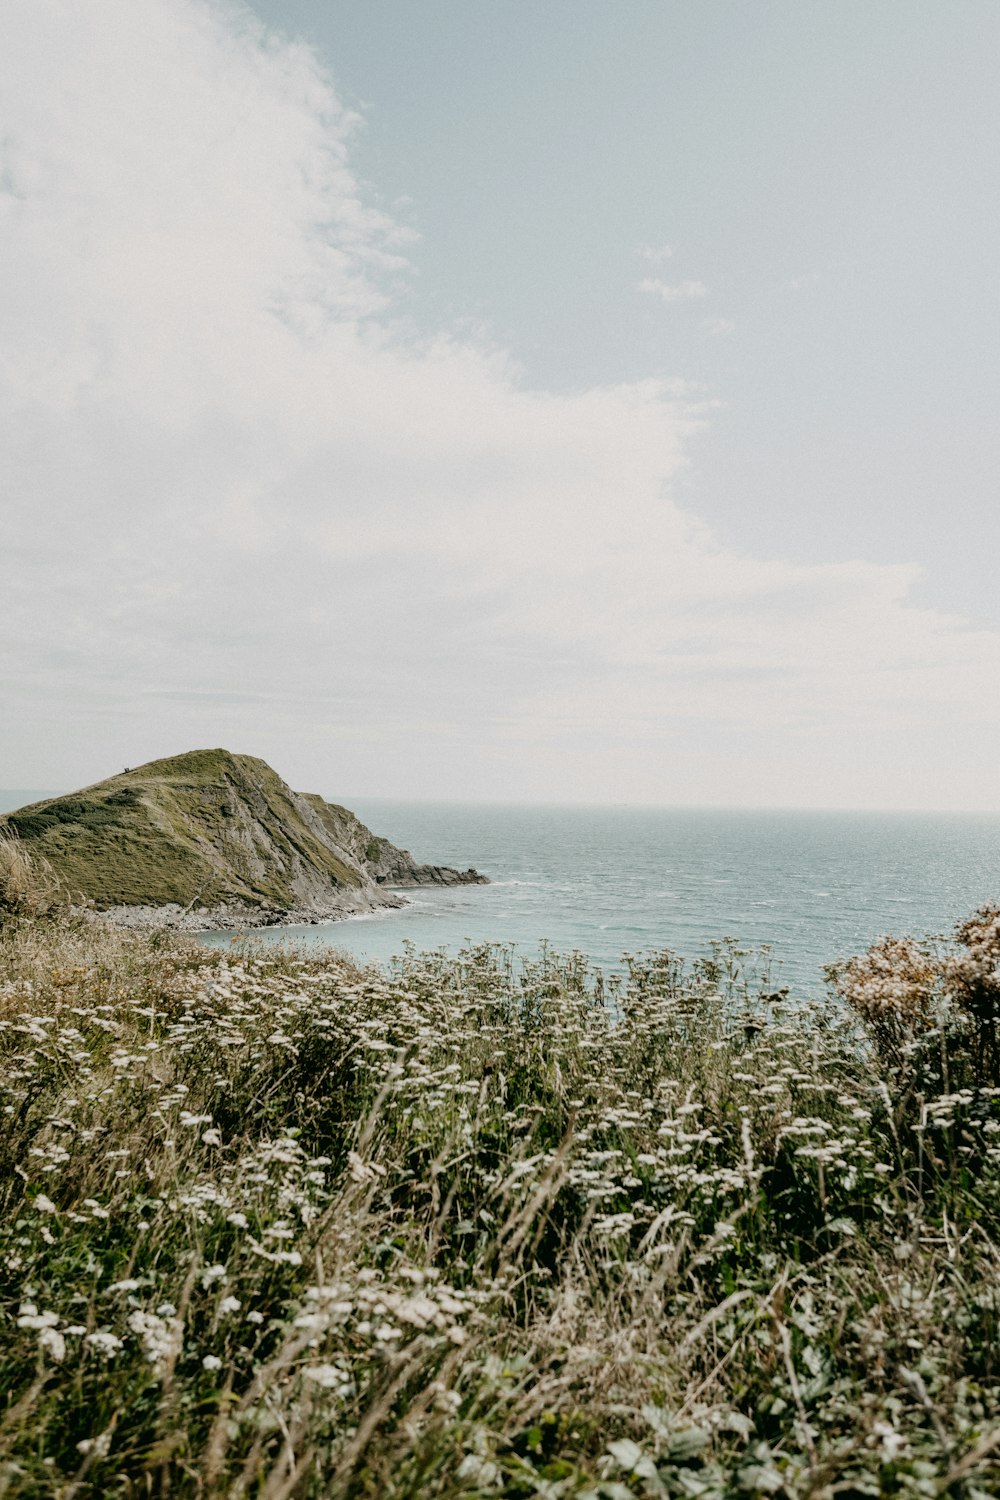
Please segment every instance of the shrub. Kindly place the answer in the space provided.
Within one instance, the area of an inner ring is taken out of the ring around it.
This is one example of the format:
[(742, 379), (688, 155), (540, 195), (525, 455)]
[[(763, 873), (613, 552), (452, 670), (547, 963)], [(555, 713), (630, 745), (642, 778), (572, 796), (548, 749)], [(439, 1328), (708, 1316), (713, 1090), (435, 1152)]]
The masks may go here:
[(7, 822), (17, 835), (26, 839), (39, 837), (53, 829), (74, 825), (91, 831), (125, 825), (121, 813), (139, 804), (139, 794), (135, 788), (123, 787), (98, 800), (92, 800), (81, 797), (68, 797), (54, 800), (32, 811), (16, 812), (7, 815)]
[(969, 1027), (976, 1082), (1000, 1084), (1000, 1051), (998, 1047), (997, 1024), (1000, 1019), (1000, 907), (984, 906), (956, 927), (956, 938), (960, 951), (949, 957), (944, 966), (944, 982), (955, 1005), (965, 1018)]
[(935, 1001), (940, 975), (933, 956), (926, 947), (909, 938), (887, 936), (880, 939), (863, 954), (829, 967), (827, 972), (839, 994), (863, 1022), (883, 1067), (897, 1070), (903, 1067), (915, 1044), (934, 1025)]
[(952, 944), (943, 951), (927, 942), (889, 936), (881, 938), (863, 954), (830, 966), (826, 972), (837, 993), (861, 1020), (883, 1068), (888, 1072), (899, 1090), (970, 1086), (979, 1089), (1000, 1086), (1000, 907), (986, 905), (955, 926)]

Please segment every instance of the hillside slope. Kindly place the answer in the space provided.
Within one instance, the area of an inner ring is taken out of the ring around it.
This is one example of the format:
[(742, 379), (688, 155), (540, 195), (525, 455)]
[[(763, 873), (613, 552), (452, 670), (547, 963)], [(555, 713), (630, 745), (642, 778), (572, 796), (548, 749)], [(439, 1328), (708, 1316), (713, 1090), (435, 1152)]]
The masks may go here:
[(49, 861), (71, 901), (87, 901), (123, 920), (155, 920), (184, 912), (184, 925), (229, 925), (331, 917), (402, 903), (388, 888), (393, 886), (480, 881), (478, 874), (420, 865), (409, 854), (374, 834), (350, 812), (313, 794), (297, 794), (262, 760), (214, 748), (150, 762), (69, 795), (37, 802), (0, 818), (0, 831), (15, 833), (32, 853)]

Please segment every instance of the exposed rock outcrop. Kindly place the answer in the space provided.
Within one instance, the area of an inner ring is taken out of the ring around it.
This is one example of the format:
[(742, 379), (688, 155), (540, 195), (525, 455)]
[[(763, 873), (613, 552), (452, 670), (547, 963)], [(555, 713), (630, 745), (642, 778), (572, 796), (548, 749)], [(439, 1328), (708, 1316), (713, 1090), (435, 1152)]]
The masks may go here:
[(375, 835), (354, 813), (344, 807), (326, 802), (316, 794), (305, 794), (307, 800), (316, 808), (336, 846), (349, 852), (355, 861), (364, 868), (377, 885), (395, 888), (415, 887), (435, 884), (444, 885), (487, 883), (487, 878), (472, 868), (462, 871), (446, 867), (417, 862), (408, 850), (399, 848), (383, 837)]

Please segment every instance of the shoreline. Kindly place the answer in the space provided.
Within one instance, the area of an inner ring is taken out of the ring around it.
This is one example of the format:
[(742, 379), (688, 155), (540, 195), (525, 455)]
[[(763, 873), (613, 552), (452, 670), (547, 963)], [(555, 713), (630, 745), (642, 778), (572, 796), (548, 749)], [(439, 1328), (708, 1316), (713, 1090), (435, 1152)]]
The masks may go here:
[(121, 905), (98, 909), (91, 907), (73, 909), (90, 918), (125, 930), (140, 931), (166, 930), (192, 933), (223, 930), (235, 931), (323, 924), (405, 907), (411, 904), (406, 898), (390, 890), (376, 897), (361, 892), (321, 907), (271, 908), (234, 902), (212, 907), (182, 907), (178, 902), (159, 905)]

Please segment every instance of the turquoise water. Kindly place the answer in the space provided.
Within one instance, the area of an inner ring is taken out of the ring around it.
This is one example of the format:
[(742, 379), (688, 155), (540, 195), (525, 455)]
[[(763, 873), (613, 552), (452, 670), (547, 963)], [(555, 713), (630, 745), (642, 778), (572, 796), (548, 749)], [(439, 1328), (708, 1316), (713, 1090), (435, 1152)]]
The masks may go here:
[[(417, 890), (404, 910), (318, 926), (277, 929), (267, 937), (333, 944), (367, 960), (386, 961), (408, 942), (419, 948), (456, 947), (467, 941), (499, 941), (533, 954), (544, 939), (560, 950), (578, 949), (607, 969), (618, 967), (623, 953), (665, 946), (695, 958), (716, 938), (733, 935), (748, 945), (771, 944), (775, 955), (774, 978), (802, 995), (821, 991), (821, 965), (859, 950), (883, 932), (940, 933), (979, 904), (1000, 900), (1000, 815), (846, 813), (418, 804), (355, 799), (350, 805), (367, 824), (425, 861), (479, 869), (491, 877), (491, 886)], [(206, 934), (206, 942), (229, 942), (232, 934)]]

